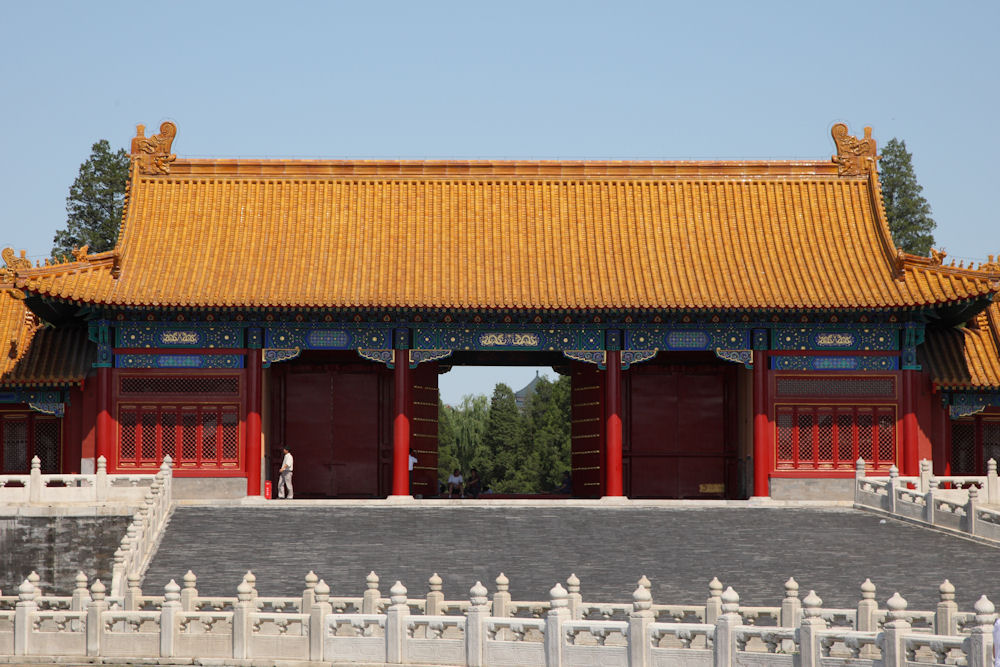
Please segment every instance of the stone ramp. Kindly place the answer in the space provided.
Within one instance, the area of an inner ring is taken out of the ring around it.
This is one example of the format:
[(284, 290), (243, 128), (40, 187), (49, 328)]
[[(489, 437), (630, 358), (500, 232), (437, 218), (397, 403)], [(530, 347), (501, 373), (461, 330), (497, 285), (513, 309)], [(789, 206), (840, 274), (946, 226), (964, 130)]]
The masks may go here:
[(675, 603), (703, 603), (713, 576), (739, 591), (744, 605), (778, 604), (786, 578), (795, 576), (803, 595), (814, 588), (828, 607), (854, 607), (860, 596), (860, 584), (868, 576), (878, 587), (879, 606), (897, 589), (913, 608), (932, 609), (938, 600), (938, 585), (947, 577), (956, 587), (959, 607), (968, 610), (981, 594), (1000, 600), (1000, 549), (855, 510), (745, 507), (736, 508), (538, 507), (422, 507), (418, 504), (399, 507), (345, 506), (177, 507), (142, 585), (145, 593), (159, 593), (171, 577), (179, 582), (188, 569), (195, 571), (201, 595), (232, 595), (245, 570), (254, 570), (260, 595), (294, 595), (302, 589), (304, 573), (312, 569), (329, 583), (333, 595), (360, 596), (369, 570), (379, 573), (383, 595), (397, 578), (407, 586), (412, 597), (423, 597), (430, 574), (439, 572), (447, 599), (464, 599), (477, 579), (493, 591), (496, 574), (506, 572), (514, 599), (545, 599), (550, 586), (575, 572), (581, 581), (584, 600), (628, 601), (641, 574), (652, 579), (654, 600)]
[(0, 518), (0, 588), (6, 596), (16, 594), (18, 586), (33, 569), (39, 574), (42, 590), (49, 595), (70, 595), (74, 587), (76, 573), (82, 570), (90, 581), (99, 578), (110, 585), (114, 554), (131, 520), (132, 516), (7, 516)]

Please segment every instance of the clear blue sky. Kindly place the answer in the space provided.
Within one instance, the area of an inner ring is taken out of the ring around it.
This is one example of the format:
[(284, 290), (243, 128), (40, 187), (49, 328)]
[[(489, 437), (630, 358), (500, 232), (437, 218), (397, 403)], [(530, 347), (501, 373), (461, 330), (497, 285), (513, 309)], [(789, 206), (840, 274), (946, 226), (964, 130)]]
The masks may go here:
[[(27, 249), (31, 257), (46, 257), (55, 231), (64, 224), (66, 191), (94, 142), (102, 137), (125, 147), (139, 122), (155, 129), (166, 118), (179, 125), (174, 151), (183, 156), (345, 157), (702, 158), (826, 158), (834, 151), (828, 129), (843, 120), (858, 134), (869, 124), (881, 146), (893, 136), (905, 139), (938, 224), (937, 243), (955, 257), (980, 259), (1000, 252), (999, 218), (992, 199), (999, 181), (1000, 134), (997, 130), (1000, 2), (883, 2), (510, 2), (202, 2), (4, 3), (0, 33), (0, 245)], [(492, 375), (470, 372), (470, 379), (445, 382), (445, 399), (455, 402), (464, 391), (490, 391)], [(535, 374), (527, 369), (508, 381), (517, 389)]]

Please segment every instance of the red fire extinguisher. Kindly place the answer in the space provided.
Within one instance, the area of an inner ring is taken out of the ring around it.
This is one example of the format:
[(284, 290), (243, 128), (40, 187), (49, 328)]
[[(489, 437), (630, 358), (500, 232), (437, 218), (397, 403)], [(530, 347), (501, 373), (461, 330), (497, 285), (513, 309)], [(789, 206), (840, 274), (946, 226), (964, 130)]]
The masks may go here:
[(272, 483), (270, 480), (266, 480), (264, 486), (264, 498), (270, 500), (272, 497)]

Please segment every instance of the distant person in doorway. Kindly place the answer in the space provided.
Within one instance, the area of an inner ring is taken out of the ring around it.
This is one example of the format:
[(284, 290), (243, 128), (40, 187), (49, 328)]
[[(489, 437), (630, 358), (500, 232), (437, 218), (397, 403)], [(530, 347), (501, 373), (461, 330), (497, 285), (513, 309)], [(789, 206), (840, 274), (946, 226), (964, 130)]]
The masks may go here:
[(410, 489), (410, 494), (416, 496), (414, 492), (414, 487), (413, 472), (415, 465), (418, 461), (417, 457), (414, 455), (412, 450), (409, 451), (408, 473), (408, 477)]
[(279, 470), (278, 499), (293, 499), (293, 493), (292, 479), (293, 471), (293, 458), (287, 446), (282, 449), (283, 453), (283, 457), (281, 466)]
[(469, 477), (465, 484), (465, 493), (466, 497), (477, 498), (482, 491), (482, 482), (479, 476), (478, 472), (475, 468), (471, 468)]
[(462, 495), (464, 480), (462, 475), (460, 469), (456, 468), (448, 479), (448, 492), (450, 497), (455, 498), (460, 498)]
[(559, 487), (555, 491), (556, 494), (572, 494), (572, 481), (570, 472), (568, 471), (564, 473), (562, 481)]

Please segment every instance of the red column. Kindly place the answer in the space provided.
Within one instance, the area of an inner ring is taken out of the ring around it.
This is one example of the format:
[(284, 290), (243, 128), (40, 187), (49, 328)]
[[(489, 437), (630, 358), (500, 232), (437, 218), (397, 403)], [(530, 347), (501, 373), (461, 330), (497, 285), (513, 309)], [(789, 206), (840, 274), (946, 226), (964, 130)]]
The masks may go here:
[(902, 372), (903, 379), (902, 454), (902, 460), (899, 465), (901, 475), (919, 475), (918, 429), (917, 418), (917, 371), (906, 370)]
[(108, 465), (112, 465), (111, 454), (113, 436), (111, 406), (111, 367), (101, 367), (97, 369), (98, 399), (96, 422), (96, 436), (95, 467), (97, 458), (104, 456)]
[(408, 467), (409, 461), (410, 429), (409, 416), (409, 395), (410, 375), (408, 350), (396, 348), (394, 360), (394, 404), (392, 496), (410, 496)]
[(607, 350), (606, 355), (606, 381), (605, 385), (606, 423), (606, 477), (605, 496), (623, 496), (622, 434), (621, 405), (621, 369), (620, 350)]
[(754, 460), (754, 488), (753, 495), (759, 497), (769, 496), (769, 474), (772, 468), (771, 455), (771, 432), (768, 411), (767, 388), (767, 375), (768, 355), (766, 351), (756, 350), (754, 354), (753, 379), (753, 403), (754, 419), (753, 424)]
[(245, 458), (247, 469), (247, 496), (257, 496), (261, 495), (261, 394), (261, 384), (262, 362), (260, 349), (249, 349), (247, 356), (247, 379), (245, 453)]

